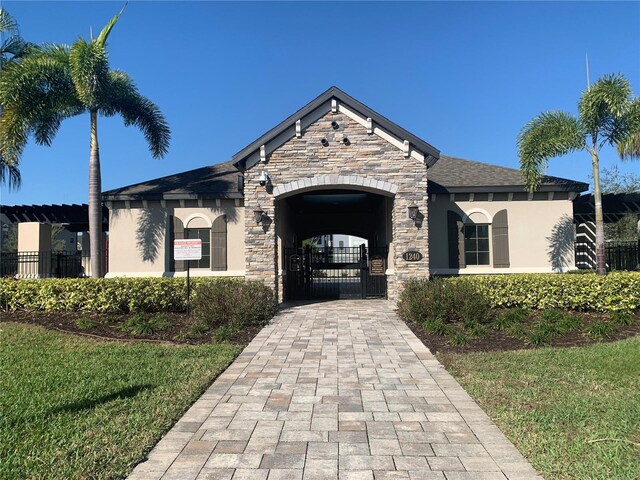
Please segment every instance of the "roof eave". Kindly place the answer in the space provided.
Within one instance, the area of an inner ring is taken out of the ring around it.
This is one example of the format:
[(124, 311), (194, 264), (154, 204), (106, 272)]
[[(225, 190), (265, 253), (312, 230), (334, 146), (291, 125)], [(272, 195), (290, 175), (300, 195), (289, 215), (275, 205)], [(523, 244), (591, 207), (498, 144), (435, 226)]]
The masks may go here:
[[(428, 193), (506, 193), (527, 192), (526, 188), (522, 185), (509, 185), (487, 186), (453, 186), (449, 187), (440, 185), (430, 185)], [(535, 192), (575, 192), (579, 193), (588, 190), (588, 184), (578, 183), (568, 185), (541, 185)]]
[(230, 193), (175, 193), (153, 194), (102, 194), (102, 198), (104, 202), (113, 201), (135, 201), (144, 200), (149, 201), (172, 200), (201, 200), (224, 199), (240, 199), (245, 198), (241, 192), (232, 192)]

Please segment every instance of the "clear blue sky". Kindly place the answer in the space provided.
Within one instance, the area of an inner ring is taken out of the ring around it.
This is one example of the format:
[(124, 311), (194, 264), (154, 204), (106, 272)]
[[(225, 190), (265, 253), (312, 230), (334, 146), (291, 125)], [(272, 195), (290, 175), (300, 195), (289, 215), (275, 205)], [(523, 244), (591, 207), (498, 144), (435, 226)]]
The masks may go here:
[[(585, 51), (589, 54), (592, 80), (611, 72), (623, 73), (631, 82), (636, 95), (640, 93), (640, 2), (479, 3), (295, 3), (131, 2), (111, 35), (109, 45), (111, 66), (131, 73), (142, 93), (158, 104), (173, 128), (170, 153), (162, 160), (151, 159), (142, 134), (133, 127), (125, 128), (119, 118), (102, 119), (99, 128), (104, 190), (223, 161), (334, 84), (449, 155), (517, 168), (515, 137), (524, 123), (542, 110), (559, 109), (575, 112), (578, 98), (585, 85)], [(22, 158), (23, 186), (18, 193), (2, 188), (1, 202), (5, 204), (86, 203), (88, 186), (89, 120), (86, 115), (65, 121), (51, 148), (30, 143)], [(23, 37), (34, 42), (72, 43), (78, 36), (88, 37), (90, 26), (96, 34), (121, 7), (121, 2), (6, 2), (2, 3), (19, 22)], [(591, 162), (584, 154), (553, 160), (548, 173), (588, 182)], [(623, 172), (640, 172), (640, 162), (620, 164)], [(618, 161), (609, 149), (602, 155), (605, 168)]]

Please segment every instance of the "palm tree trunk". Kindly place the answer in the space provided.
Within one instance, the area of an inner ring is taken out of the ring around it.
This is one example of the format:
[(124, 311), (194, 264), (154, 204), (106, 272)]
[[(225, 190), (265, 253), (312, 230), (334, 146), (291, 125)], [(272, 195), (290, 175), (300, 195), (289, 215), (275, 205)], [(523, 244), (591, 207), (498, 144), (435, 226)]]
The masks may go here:
[(90, 245), (90, 254), (91, 276), (95, 278), (101, 278), (104, 274), (102, 268), (103, 263), (102, 258), (102, 213), (101, 190), (101, 177), (98, 140), (97, 131), (97, 111), (90, 111), (91, 129), (90, 153), (89, 176), (89, 197), (88, 201), (89, 221)]
[(606, 275), (604, 222), (603, 216), (601, 192), (599, 174), (599, 157), (594, 144), (594, 150), (592, 153), (592, 161), (594, 185), (595, 224), (596, 232), (596, 238), (595, 242), (596, 252), (596, 273), (599, 275)]

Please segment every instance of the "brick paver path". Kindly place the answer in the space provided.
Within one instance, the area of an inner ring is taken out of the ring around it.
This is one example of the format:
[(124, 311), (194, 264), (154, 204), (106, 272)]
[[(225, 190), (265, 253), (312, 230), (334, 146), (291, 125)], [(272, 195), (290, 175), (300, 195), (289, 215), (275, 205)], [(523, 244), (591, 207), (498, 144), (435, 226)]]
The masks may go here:
[(294, 306), (285, 309), (262, 331), (150, 453), (148, 460), (136, 467), (129, 479), (226, 479), (241, 480), (388, 479), (439, 480), (541, 479), (530, 465), (412, 332), (395, 315), (392, 303), (384, 301), (341, 301)]

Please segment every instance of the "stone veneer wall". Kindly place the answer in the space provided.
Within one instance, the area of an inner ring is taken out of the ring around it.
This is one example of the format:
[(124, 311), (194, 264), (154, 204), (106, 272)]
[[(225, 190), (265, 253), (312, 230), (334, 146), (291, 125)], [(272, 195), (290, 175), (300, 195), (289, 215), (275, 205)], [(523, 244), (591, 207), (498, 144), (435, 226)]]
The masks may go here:
[[(259, 185), (259, 177), (262, 170), (268, 170), (274, 189), (294, 181), (329, 175), (347, 176), (352, 175), (387, 182), (397, 187), (392, 209), (392, 232), (395, 273), (388, 276), (388, 297), (395, 301), (402, 281), (411, 277), (428, 276), (429, 272), (427, 205), (427, 169), (423, 163), (413, 158), (405, 158), (401, 150), (374, 134), (367, 134), (366, 128), (341, 113), (329, 112), (302, 132), (302, 138), (294, 137), (268, 155), (266, 164), (259, 163), (245, 173), (245, 228), (246, 278), (262, 280), (268, 285), (277, 290), (278, 298), (282, 300), (282, 285), (278, 275), (281, 262), (277, 257), (278, 249), (276, 234), (275, 196), (264, 187)], [(268, 228), (255, 224), (253, 211), (259, 204), (272, 221)], [(408, 217), (407, 206), (416, 204), (424, 218), (420, 229)], [(416, 249), (422, 252), (424, 259), (418, 262), (407, 262), (402, 259), (402, 253), (409, 249)], [(350, 144), (345, 146), (342, 142), (343, 134), (349, 138)], [(332, 120), (338, 122), (339, 128), (335, 131), (331, 125)], [(321, 138), (327, 138), (329, 145), (325, 147), (321, 144)], [(332, 188), (331, 184), (326, 184), (327, 189)]]

